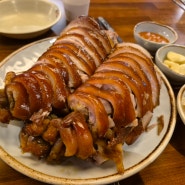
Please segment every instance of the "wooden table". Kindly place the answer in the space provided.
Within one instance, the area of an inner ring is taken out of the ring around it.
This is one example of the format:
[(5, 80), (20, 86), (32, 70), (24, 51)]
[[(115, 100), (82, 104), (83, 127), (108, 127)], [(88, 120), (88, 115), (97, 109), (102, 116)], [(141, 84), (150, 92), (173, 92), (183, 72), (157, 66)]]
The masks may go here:
[[(133, 35), (133, 28), (135, 24), (141, 21), (156, 21), (173, 27), (177, 32), (179, 36), (177, 43), (180, 44), (185, 44), (185, 12), (170, 0), (91, 0), (90, 9), (89, 14), (94, 17), (102, 16), (107, 19), (124, 41), (135, 42)], [(160, 185), (173, 184), (180, 185), (185, 183), (185, 127), (177, 114), (177, 124), (173, 135), (169, 143), (166, 148), (162, 153), (152, 164), (133, 176), (119, 182), (120, 185), (126, 184), (129, 185), (155, 185), (162, 184)], [(31, 42), (47, 37), (59, 34), (63, 27), (63, 20), (62, 20), (45, 34), (37, 38), (29, 40), (19, 40), (11, 39), (1, 36), (0, 37), (0, 61), (17, 49)], [(27, 177), (14, 170), (6, 164), (0, 159), (0, 184), (7, 185), (11, 185), (15, 184), (24, 185), (30, 184), (35, 185), (41, 185), (42, 183)], [(59, 0), (52, 0), (60, 6), (62, 2)]]

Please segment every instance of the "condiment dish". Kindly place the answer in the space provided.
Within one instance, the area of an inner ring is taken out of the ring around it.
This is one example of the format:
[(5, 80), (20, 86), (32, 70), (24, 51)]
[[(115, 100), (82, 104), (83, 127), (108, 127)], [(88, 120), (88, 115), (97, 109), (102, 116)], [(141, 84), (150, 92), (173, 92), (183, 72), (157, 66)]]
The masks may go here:
[(155, 55), (155, 60), (156, 64), (160, 69), (166, 76), (171, 83), (171, 84), (176, 85), (181, 85), (185, 83), (185, 75), (179, 73), (174, 71), (174, 70), (170, 68), (166, 65), (165, 66), (164, 62), (167, 57), (168, 52), (170, 52), (172, 51), (179, 54), (184, 55), (185, 55), (185, 46), (176, 44), (171, 44), (164, 46), (158, 49)]
[[(141, 22), (135, 25), (134, 30), (134, 37), (137, 43), (144, 47), (146, 49), (153, 54), (161, 47), (167, 44), (170, 44), (175, 43), (178, 38), (178, 36), (175, 30), (169, 26), (161, 24), (156, 22), (150, 21), (143, 21), (145, 22)], [(142, 33), (147, 33), (145, 34), (149, 35), (149, 39), (145, 37), (141, 36)], [(155, 40), (160, 37), (161, 39), (159, 40)], [(152, 38), (150, 37), (154, 36), (154, 38)], [(166, 43), (165, 41), (166, 39)]]
[(183, 123), (185, 124), (185, 83), (180, 89), (177, 95), (177, 109), (180, 117)]
[(0, 34), (1, 34), (8, 37), (20, 39), (24, 39), (33, 38), (38, 36), (44, 33), (49, 30), (52, 26), (58, 22), (61, 16), (61, 12), (59, 8), (53, 3), (49, 1), (43, 0), (10, 0), (2, 0), (4, 1), (0, 1)]

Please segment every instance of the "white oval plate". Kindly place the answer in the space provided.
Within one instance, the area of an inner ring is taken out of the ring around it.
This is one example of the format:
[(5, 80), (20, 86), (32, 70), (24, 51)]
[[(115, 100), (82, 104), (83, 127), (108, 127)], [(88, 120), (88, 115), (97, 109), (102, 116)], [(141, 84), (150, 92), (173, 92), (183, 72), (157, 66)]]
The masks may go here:
[[(142, 134), (138, 140), (131, 146), (124, 145), (124, 159), (125, 173), (121, 175), (117, 173), (115, 165), (109, 161), (100, 166), (97, 166), (89, 162), (80, 160), (75, 158), (68, 158), (60, 164), (54, 165), (48, 164), (44, 161), (35, 158), (29, 154), (22, 154), (19, 145), (19, 134), (21, 127), (21, 122), (12, 121), (10, 125), (4, 125), (0, 123), (0, 157), (9, 165), (16, 170), (30, 177), (46, 183), (55, 184), (70, 184), (74, 185), (95, 184), (108, 184), (128, 177), (138, 172), (154, 161), (161, 153), (165, 148), (169, 141), (173, 133), (176, 121), (176, 106), (173, 91), (166, 78), (156, 67), (157, 70), (162, 78), (162, 86), (160, 96), (160, 104), (154, 111), (154, 115), (149, 125), (156, 124), (158, 116), (164, 115), (164, 127), (159, 136), (157, 133), (157, 127), (155, 127), (151, 130)], [(6, 58), (0, 64), (0, 86), (2, 89), (4, 85), (3, 80), (6, 73), (11, 70), (17, 72), (23, 71), (31, 67), (40, 55), (53, 43), (56, 38), (48, 38), (43, 40), (32, 43), (16, 51)]]

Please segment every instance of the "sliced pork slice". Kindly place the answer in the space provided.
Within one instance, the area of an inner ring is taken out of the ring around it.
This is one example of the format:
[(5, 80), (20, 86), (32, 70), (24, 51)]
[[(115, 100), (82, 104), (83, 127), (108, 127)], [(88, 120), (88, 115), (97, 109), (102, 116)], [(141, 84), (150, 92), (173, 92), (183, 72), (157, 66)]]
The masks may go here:
[(97, 29), (100, 30), (100, 27), (98, 23), (93, 17), (87, 16), (79, 16), (78, 18), (73, 20), (74, 21), (71, 21), (69, 25), (65, 27), (65, 28), (61, 33), (61, 35), (67, 33), (69, 29), (79, 27), (89, 28), (93, 30), (93, 29)]
[[(95, 36), (95, 31), (90, 29), (81, 27), (76, 27), (78, 28), (73, 28), (68, 30), (67, 34), (78, 34), (85, 37), (88, 42), (90, 42), (94, 47), (96, 51), (103, 60), (107, 54), (107, 53), (101, 40), (99, 40), (98, 36), (99, 35)], [(90, 33), (93, 32), (93, 34)]]
[(144, 97), (145, 95), (145, 100), (147, 105), (150, 106), (149, 109), (150, 110), (154, 109), (153, 108), (154, 103), (155, 104), (153, 95), (150, 81), (149, 80), (147, 75), (141, 66), (142, 65), (139, 65), (137, 61), (132, 58), (132, 56), (125, 56), (124, 54), (120, 54), (120, 55), (113, 57), (106, 61), (107, 62), (113, 65), (114, 62), (118, 62), (122, 64), (123, 66), (127, 68), (123, 71), (127, 71), (127, 69), (132, 69), (130, 70), (134, 72), (132, 73), (126, 73), (128, 74), (137, 80), (138, 77), (138, 82), (140, 77), (141, 81), (141, 82), (145, 92)]
[[(148, 62), (142, 57), (134, 53), (129, 53), (125, 52), (127, 53), (119, 54), (118, 57), (126, 56), (131, 58), (134, 59), (137, 64), (140, 65), (140, 66), (147, 77), (150, 83), (153, 90), (152, 91), (152, 97), (154, 106), (157, 106), (159, 104), (159, 100), (158, 96), (159, 98), (160, 88), (160, 80), (156, 71), (154, 67), (155, 66), (149, 65), (148, 66)], [(116, 55), (115, 57), (117, 57)]]
[(144, 72), (145, 72), (149, 79), (153, 90), (152, 89), (154, 105), (156, 106), (159, 104), (159, 100), (160, 86), (160, 79), (155, 69), (151, 56), (147, 50), (146, 50), (142, 47), (136, 44), (132, 43), (121, 43), (117, 45), (114, 52), (113, 51), (111, 55), (108, 56), (111, 58), (117, 55), (121, 54), (126, 53), (130, 55), (137, 60), (138, 64), (142, 66)]
[[(79, 70), (88, 75), (88, 76), (92, 75), (94, 71), (91, 68), (87, 62), (80, 56), (76, 55), (76, 53), (70, 48), (64, 45), (62, 46), (57, 48), (57, 52), (60, 52), (60, 54), (65, 55), (66, 55), (71, 59), (78, 69)], [(56, 52), (56, 49), (54, 49), (50, 48), (47, 52), (48, 55), (53, 52)]]
[(11, 113), (13, 117), (23, 120), (25, 120), (29, 118), (31, 114), (30, 109), (29, 101), (28, 96), (28, 94), (25, 88), (21, 83), (17, 82), (13, 82), (9, 84), (8, 84), (5, 89), (6, 94), (9, 102), (9, 108)]
[[(79, 73), (78, 70), (77, 66), (75, 65), (68, 55), (61, 53), (59, 51), (53, 52), (43, 54), (43, 55), (39, 60), (39, 62), (42, 61), (45, 63), (49, 63), (50, 65), (51, 61), (58, 63), (61, 63), (67, 72), (69, 81), (65, 84), (70, 88), (77, 88), (82, 82), (82, 78)], [(63, 76), (63, 72), (61, 72), (62, 74)]]
[(147, 111), (148, 109), (146, 99), (143, 98), (147, 97), (145, 95), (144, 87), (140, 78), (138, 75), (134, 74), (133, 70), (131, 70), (128, 68), (119, 63), (113, 63), (104, 63), (105, 68), (102, 67), (102, 65), (100, 71), (98, 68), (97, 72), (101, 72), (101, 70), (103, 70), (102, 73), (98, 73), (94, 75), (99, 77), (103, 76), (103, 78), (114, 78), (121, 79), (123, 83), (127, 84), (128, 88), (129, 86), (131, 90), (135, 97), (137, 113), (138, 117), (142, 117)]
[(13, 82), (17, 82), (22, 84), (26, 90), (28, 97), (29, 101), (29, 105), (30, 113), (33, 114), (35, 112), (39, 111), (39, 110), (42, 106), (42, 95), (40, 91), (40, 87), (35, 77), (30, 73), (25, 73), (18, 75), (13, 78), (12, 80)]
[(33, 71), (38, 72), (42, 71), (42, 73), (44, 73), (50, 81), (52, 86), (53, 93), (52, 100), (52, 106), (57, 109), (61, 109), (66, 108), (66, 97), (68, 96), (69, 92), (69, 91), (65, 83), (64, 79), (62, 75), (62, 71), (61, 71), (57, 68), (52, 68), (54, 67), (49, 64), (45, 63), (46, 64), (37, 64), (32, 67), (29, 71)]
[(93, 59), (96, 65), (97, 68), (101, 63), (102, 63), (104, 59), (102, 59), (98, 52), (97, 52), (95, 47), (93, 46), (91, 42), (82, 35), (76, 33), (74, 34), (66, 34), (59, 37), (55, 43), (55, 44), (59, 44), (61, 39), (63, 41), (67, 41), (71, 40), (75, 45), (79, 45), (84, 48), (85, 48), (85, 49)]
[(69, 80), (69, 72), (68, 72), (66, 67), (63, 63), (63, 60), (59, 60), (59, 58), (57, 61), (56, 57), (49, 54), (48, 55), (44, 53), (41, 57), (40, 56), (36, 64), (48, 64), (54, 68), (58, 68), (61, 72), (63, 77), (66, 84), (68, 84)]
[(133, 103), (132, 102), (130, 91), (127, 86), (118, 79), (114, 78), (105, 78), (101, 73), (99, 78), (95, 76), (95, 77), (90, 79), (87, 83), (81, 86), (77, 91), (82, 91), (87, 93), (92, 94), (97, 97), (103, 99), (111, 103), (112, 110), (111, 115), (112, 113), (113, 120), (116, 126), (124, 126), (124, 127), (134, 121), (136, 118), (135, 108)]
[[(105, 89), (103, 88), (105, 84), (102, 83), (102, 87), (100, 88), (94, 85), (89, 84), (85, 84), (78, 88), (77, 92), (81, 92), (86, 93), (90, 95), (92, 95), (104, 102), (103, 105), (106, 111), (107, 109), (105, 102), (106, 100), (109, 104), (107, 105), (111, 106), (111, 110), (113, 110), (109, 113), (106, 112), (106, 114), (113, 118), (109, 121), (109, 129), (106, 134), (105, 136), (109, 141), (111, 145), (117, 141), (115, 140), (119, 140), (119, 142), (123, 142), (125, 138), (124, 139), (125, 136), (122, 131), (128, 126), (128, 127), (132, 126), (136, 124), (137, 126), (137, 120), (134, 107), (133, 106), (132, 101), (130, 97), (129, 91), (126, 86), (122, 85), (125, 87), (119, 87), (123, 89), (123, 90), (122, 94), (118, 93), (118, 91), (112, 89), (116, 89), (114, 84), (117, 83), (114, 81), (111, 86), (109, 83), (109, 87), (112, 90)], [(99, 87), (98, 81), (97, 79), (97, 83)]]
[(44, 73), (40, 72), (39, 73), (34, 71), (30, 72), (29, 71), (30, 76), (31, 76), (36, 79), (37, 82), (39, 86), (39, 90), (41, 94), (41, 104), (40, 109), (42, 109), (46, 111), (50, 112), (52, 108), (52, 101), (51, 101), (52, 99), (53, 91), (51, 83)]
[(84, 114), (88, 117), (88, 122), (91, 128), (91, 131), (96, 134), (99, 136), (97, 137), (103, 137), (106, 133), (109, 127), (109, 123), (108, 116), (104, 107), (100, 100), (95, 97), (95, 96), (88, 94), (80, 92), (77, 92), (70, 95), (69, 95), (68, 99), (68, 103), (71, 109), (75, 111), (78, 111)]
[(125, 42), (124, 42), (117, 44), (114, 50), (115, 51), (110, 54), (112, 55), (109, 55), (110, 58), (118, 54), (122, 53), (129, 51), (132, 53), (136, 54), (144, 58), (146, 59), (144, 60), (147, 60), (149, 65), (151, 66), (151, 64), (149, 63), (153, 62), (152, 59), (152, 57), (149, 52), (139, 45), (137, 44)]
[(88, 66), (89, 64), (89, 66), (93, 72), (94, 74), (94, 72), (96, 68), (96, 67), (95, 63), (93, 59), (83, 47), (79, 45), (75, 45), (73, 42), (67, 41), (61, 41), (60, 44), (56, 44), (52, 46), (51, 45), (51, 49), (56, 49), (62, 47), (63, 45), (68, 48), (69, 48), (75, 52), (76, 56), (78, 56), (83, 59), (86, 63)]
[[(105, 100), (103, 101), (108, 101), (111, 106), (111, 110), (112, 110), (109, 114), (112, 114), (113, 119), (115, 123), (116, 123), (122, 119), (123, 119), (123, 115), (121, 111), (119, 110), (124, 110), (125, 108), (125, 104), (124, 100), (119, 93), (118, 93), (112, 89), (113, 90), (106, 91), (102, 89), (104, 88), (98, 88), (97, 86), (89, 84), (84, 84), (78, 88), (76, 92), (82, 92), (87, 93), (94, 96), (102, 101), (101, 99)], [(120, 101), (117, 101), (118, 97)], [(107, 108), (104, 109), (107, 110)], [(107, 112), (105, 113), (108, 114)]]
[(57, 124), (59, 129), (62, 140), (66, 148), (64, 156), (71, 156), (75, 155), (80, 158), (85, 159), (91, 156), (94, 152), (93, 139), (85, 119), (84, 115), (79, 112), (73, 112), (67, 116)]

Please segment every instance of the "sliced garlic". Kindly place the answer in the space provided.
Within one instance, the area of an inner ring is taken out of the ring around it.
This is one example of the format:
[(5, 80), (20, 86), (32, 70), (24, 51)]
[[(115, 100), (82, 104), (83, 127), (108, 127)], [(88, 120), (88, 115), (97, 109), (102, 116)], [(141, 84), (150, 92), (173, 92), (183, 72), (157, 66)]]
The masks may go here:
[(164, 61), (163, 60), (164, 65), (166, 65), (169, 69), (173, 70), (173, 71), (183, 75), (185, 75), (185, 56), (175, 52), (171, 51), (170, 50), (167, 54), (167, 55)]
[(170, 50), (167, 54), (167, 59), (174, 62), (181, 63), (185, 64), (185, 56), (182, 55), (178, 53), (171, 51)]

